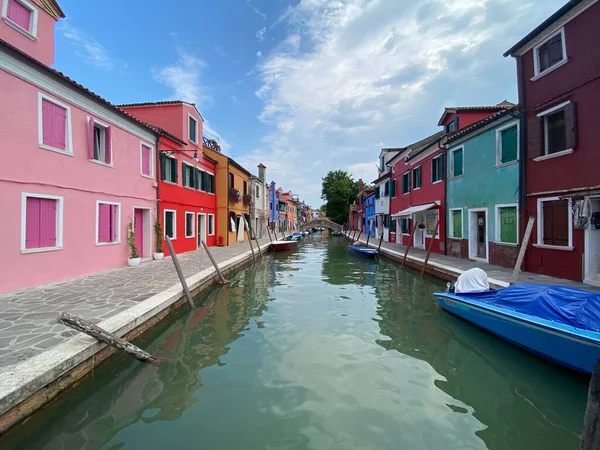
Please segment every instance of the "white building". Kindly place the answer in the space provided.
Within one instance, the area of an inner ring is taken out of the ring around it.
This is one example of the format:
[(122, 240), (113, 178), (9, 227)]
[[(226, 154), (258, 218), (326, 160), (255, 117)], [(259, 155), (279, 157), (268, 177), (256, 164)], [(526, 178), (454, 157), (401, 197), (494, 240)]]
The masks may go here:
[(262, 163), (258, 165), (258, 177), (251, 176), (250, 181), (251, 193), (253, 200), (250, 210), (251, 224), (253, 230), (256, 236), (260, 238), (266, 236), (266, 225), (267, 227), (269, 201), (267, 198), (266, 167)]
[(390, 186), (391, 168), (386, 164), (398, 153), (398, 149), (382, 149), (379, 156), (378, 178), (373, 182), (375, 189), (375, 236), (378, 240), (382, 235), (385, 241), (389, 241), (389, 222), (390, 194), (389, 190)]

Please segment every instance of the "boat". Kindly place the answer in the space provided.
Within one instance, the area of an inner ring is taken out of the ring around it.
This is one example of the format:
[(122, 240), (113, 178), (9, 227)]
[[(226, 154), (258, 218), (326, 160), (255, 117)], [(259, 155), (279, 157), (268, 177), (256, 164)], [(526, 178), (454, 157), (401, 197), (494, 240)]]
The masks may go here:
[(448, 291), (434, 294), (442, 309), (457, 316), (547, 360), (580, 372), (591, 374), (596, 363), (600, 358), (600, 294), (558, 285), (532, 284), (518, 284), (497, 290), (485, 289), (487, 281), (472, 283), (461, 283), (461, 277), (466, 274), (472, 278), (481, 278), (480, 274), (466, 273), (476, 270), (486, 273), (479, 269), (472, 269), (462, 274), (454, 285), (450, 285)]
[(358, 255), (368, 258), (373, 258), (377, 256), (379, 252), (375, 249), (370, 248), (363, 246), (359, 246), (349, 245), (348, 249)]
[(271, 243), (272, 249), (275, 251), (280, 251), (291, 250), (297, 247), (299, 241), (295, 240), (279, 240)]
[(302, 236), (300, 233), (292, 233), (292, 234), (287, 236), (284, 240), (289, 241), (297, 241), (301, 240)]
[(341, 232), (336, 230), (337, 231), (334, 231), (330, 234), (333, 236), (341, 236), (342, 234)]

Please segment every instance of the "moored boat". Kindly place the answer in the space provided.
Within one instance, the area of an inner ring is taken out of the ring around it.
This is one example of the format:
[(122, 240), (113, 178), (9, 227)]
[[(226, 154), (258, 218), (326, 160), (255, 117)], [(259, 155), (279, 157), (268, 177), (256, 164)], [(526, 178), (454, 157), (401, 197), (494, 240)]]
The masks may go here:
[(342, 234), (341, 232), (336, 230), (337, 231), (334, 231), (330, 234), (333, 236), (341, 236)]
[(556, 363), (583, 373), (591, 373), (596, 363), (600, 358), (600, 294), (557, 285), (527, 284), (519, 284), (496, 290), (486, 290), (478, 292), (464, 292), (459, 284), (460, 276), (453, 292), (437, 293), (433, 294), (443, 309), (537, 355)]
[(279, 240), (271, 243), (272, 249), (275, 251), (280, 251), (291, 250), (297, 247), (299, 241), (295, 240)]
[(370, 248), (363, 246), (355, 246), (351, 245), (347, 248), (354, 253), (363, 257), (369, 258), (373, 258), (377, 256), (379, 252), (375, 249)]

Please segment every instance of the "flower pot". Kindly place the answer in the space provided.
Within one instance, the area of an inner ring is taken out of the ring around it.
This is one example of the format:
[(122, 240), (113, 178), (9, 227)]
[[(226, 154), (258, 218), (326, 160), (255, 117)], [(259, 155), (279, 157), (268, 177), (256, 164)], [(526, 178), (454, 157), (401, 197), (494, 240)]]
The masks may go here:
[(164, 253), (162, 252), (158, 253), (153, 253), (153, 259), (156, 260), (162, 260), (164, 257)]
[(137, 258), (128, 258), (128, 265), (131, 267), (137, 266), (140, 264), (141, 260), (141, 258), (139, 257)]

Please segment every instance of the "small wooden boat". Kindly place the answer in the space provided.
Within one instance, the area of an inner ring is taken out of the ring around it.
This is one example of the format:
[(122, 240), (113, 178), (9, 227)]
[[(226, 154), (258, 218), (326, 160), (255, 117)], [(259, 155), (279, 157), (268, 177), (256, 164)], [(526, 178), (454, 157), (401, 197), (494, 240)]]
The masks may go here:
[(330, 234), (333, 236), (340, 236), (343, 234), (339, 231), (334, 231)]
[(352, 246), (348, 246), (348, 249), (354, 253), (360, 256), (368, 258), (373, 258), (377, 256), (379, 252), (375, 249), (370, 248), (363, 246), (356, 246), (350, 245)]
[(291, 250), (297, 248), (298, 242), (297, 240), (279, 240), (271, 243), (272, 249), (275, 251), (280, 251)]
[(516, 284), (503, 289), (468, 292), (447, 292), (434, 294), (442, 309), (455, 315), (541, 357), (563, 366), (588, 374), (592, 372), (596, 363), (600, 358), (600, 294), (572, 288), (555, 285), (527, 284)]

